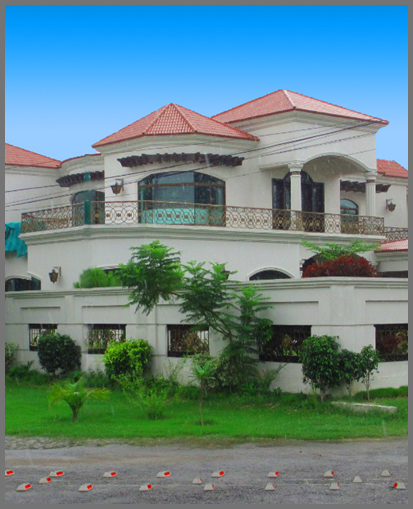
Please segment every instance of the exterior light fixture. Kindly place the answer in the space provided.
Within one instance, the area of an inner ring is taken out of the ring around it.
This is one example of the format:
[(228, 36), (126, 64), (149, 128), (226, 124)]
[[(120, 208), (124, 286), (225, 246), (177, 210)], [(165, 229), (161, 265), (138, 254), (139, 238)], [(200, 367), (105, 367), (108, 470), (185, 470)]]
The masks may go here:
[(393, 213), (394, 209), (395, 211), (396, 205), (393, 201), (393, 199), (387, 199), (386, 202), (386, 209)]
[(53, 284), (57, 282), (58, 279), (61, 274), (61, 267), (54, 267), (52, 271), (49, 274), (49, 276), (50, 280)]
[(117, 180), (116, 179), (115, 184), (111, 185), (111, 188), (114, 194), (117, 195), (123, 190), (124, 184), (123, 179), (121, 180)]

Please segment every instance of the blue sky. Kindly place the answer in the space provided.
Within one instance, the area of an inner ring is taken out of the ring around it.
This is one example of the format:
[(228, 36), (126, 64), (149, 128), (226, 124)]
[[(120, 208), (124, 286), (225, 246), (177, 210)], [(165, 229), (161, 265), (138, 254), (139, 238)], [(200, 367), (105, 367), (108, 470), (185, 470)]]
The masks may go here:
[(6, 6), (6, 142), (59, 159), (63, 159), (91, 152), (93, 143), (168, 103), (173, 102), (209, 116), (279, 89), (287, 89), (391, 121), (377, 136), (377, 157), (395, 160), (406, 167), (408, 162), (407, 114), (408, 98), (408, 6)]

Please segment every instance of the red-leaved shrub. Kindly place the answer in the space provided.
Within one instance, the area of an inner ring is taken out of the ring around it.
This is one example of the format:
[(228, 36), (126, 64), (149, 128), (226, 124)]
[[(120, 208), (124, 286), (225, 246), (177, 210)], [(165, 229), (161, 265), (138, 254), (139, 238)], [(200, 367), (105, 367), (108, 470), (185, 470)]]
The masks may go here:
[(378, 277), (376, 269), (369, 261), (364, 258), (351, 255), (345, 255), (333, 260), (329, 260), (321, 264), (315, 263), (308, 266), (304, 271), (303, 278), (314, 277)]

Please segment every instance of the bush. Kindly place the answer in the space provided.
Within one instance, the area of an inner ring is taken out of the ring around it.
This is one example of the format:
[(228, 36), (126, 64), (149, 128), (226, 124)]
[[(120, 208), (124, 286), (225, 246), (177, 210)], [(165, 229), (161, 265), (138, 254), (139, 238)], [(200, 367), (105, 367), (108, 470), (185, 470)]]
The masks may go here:
[(345, 255), (333, 260), (329, 260), (321, 264), (315, 263), (308, 266), (304, 271), (303, 278), (316, 277), (377, 277), (378, 275), (376, 269), (369, 261), (364, 258), (358, 257), (351, 255)]
[(149, 344), (146, 340), (140, 339), (135, 340), (130, 339), (122, 343), (112, 342), (109, 345), (103, 357), (103, 361), (107, 375), (110, 379), (115, 380), (121, 376), (126, 375), (131, 379), (141, 378), (149, 364), (151, 359), (151, 348)]
[(358, 381), (362, 377), (361, 366), (361, 355), (358, 353), (344, 349), (340, 353), (340, 369), (342, 376), (344, 382), (350, 395), (351, 395), (352, 385), (354, 381)]
[(38, 356), (41, 367), (48, 373), (53, 376), (60, 370), (62, 375), (66, 375), (76, 369), (80, 369), (81, 363), (81, 348), (69, 336), (53, 332), (49, 332), (40, 336), (38, 340)]
[(302, 362), (303, 382), (308, 383), (315, 389), (320, 390), (322, 400), (324, 400), (328, 389), (340, 385), (342, 378), (339, 349), (339, 345), (335, 337), (325, 335), (323, 336), (311, 336), (304, 341), (300, 357), (300, 361)]
[(172, 402), (174, 398), (170, 398), (167, 389), (164, 389), (158, 386), (148, 386), (142, 378), (137, 378), (131, 379), (124, 375), (120, 375), (117, 379), (117, 381), (122, 388), (126, 398), (132, 405), (137, 407), (144, 411), (147, 417), (152, 420), (163, 419), (167, 408)]
[(18, 349), (18, 345), (9, 342), (5, 342), (5, 369), (6, 373), (10, 373), (9, 372), (12, 367), (16, 362), (16, 353)]
[(98, 268), (91, 268), (84, 270), (81, 274), (78, 282), (74, 284), (74, 288), (86, 288), (107, 287), (111, 287), (122, 286), (119, 277), (116, 272), (106, 272), (102, 269)]
[(70, 378), (72, 382), (76, 382), (82, 378), (86, 387), (89, 388), (107, 388), (113, 385), (105, 372), (99, 369), (95, 370), (90, 369), (85, 372), (76, 370), (72, 373)]

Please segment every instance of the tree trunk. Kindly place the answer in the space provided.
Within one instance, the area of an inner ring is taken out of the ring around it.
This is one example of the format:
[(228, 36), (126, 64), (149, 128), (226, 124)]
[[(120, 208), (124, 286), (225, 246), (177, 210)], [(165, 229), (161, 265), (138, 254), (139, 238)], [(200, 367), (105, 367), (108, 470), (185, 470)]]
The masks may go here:
[(202, 409), (203, 401), (203, 387), (201, 382), (200, 396), (199, 409), (199, 413), (201, 426), (204, 426), (203, 415)]
[(78, 418), (78, 410), (76, 409), (72, 409), (72, 422), (76, 422)]

